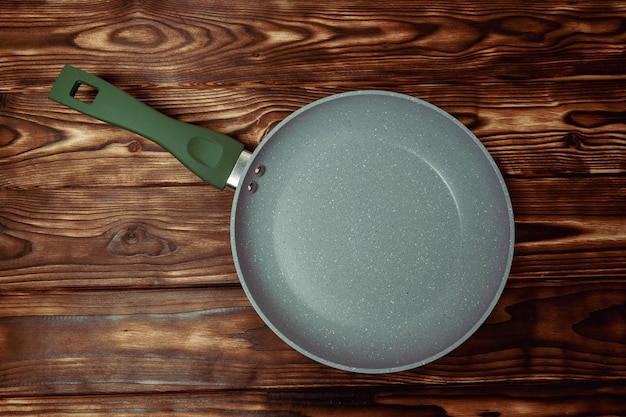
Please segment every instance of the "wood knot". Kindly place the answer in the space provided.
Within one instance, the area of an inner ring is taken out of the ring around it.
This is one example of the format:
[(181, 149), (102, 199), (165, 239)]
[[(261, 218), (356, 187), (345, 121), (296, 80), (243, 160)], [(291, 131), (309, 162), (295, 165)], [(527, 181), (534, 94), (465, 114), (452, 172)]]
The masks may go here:
[(4, 232), (8, 229), (4, 225), (0, 223), (0, 260), (4, 261), (9, 260), (17, 259), (25, 256), (32, 252), (32, 245), (29, 241), (9, 235)]
[[(130, 245), (135, 244), (139, 241), (138, 234), (137, 236), (136, 230), (129, 230), (124, 233), (122, 239), (125, 243)], [(145, 236), (145, 231), (140, 230), (141, 234)]]
[(191, 47), (204, 47), (204, 40), (198, 40), (183, 28), (177, 28), (156, 20), (141, 18), (134, 18), (125, 21), (113, 22), (108, 25), (99, 26), (81, 31), (71, 40), (77, 47), (94, 51), (104, 51), (108, 53), (119, 53), (160, 54), (174, 51), (194, 43)]
[(529, 42), (538, 43), (543, 41), (548, 34), (560, 28), (562, 26), (556, 21), (539, 18), (519, 16), (520, 17), (506, 17), (493, 20), (489, 24), (490, 28), (496, 32), (512, 36), (517, 36)]
[(154, 48), (165, 42), (167, 36), (160, 29), (150, 24), (145, 23), (132, 25), (115, 30), (110, 36), (111, 42), (129, 46), (147, 48)]
[(126, 256), (130, 257), (137, 256), (143, 256), (152, 257), (168, 255), (177, 251), (179, 246), (164, 239), (150, 233), (143, 226), (133, 225), (121, 229), (117, 231), (107, 246), (107, 250), (114, 255), (119, 256)]
[(620, 333), (620, 329), (626, 328), (626, 304), (615, 304), (606, 308), (592, 312), (582, 321), (577, 323), (573, 326), (573, 330), (579, 335), (591, 339), (611, 343), (619, 343), (624, 344), (623, 331)]
[(585, 142), (586, 138), (581, 133), (577, 132), (571, 132), (566, 134), (564, 139), (566, 147), (573, 148), (571, 149), (581, 150), (585, 146)]
[(574, 126), (585, 128), (596, 128), (616, 124), (626, 124), (626, 112), (614, 112), (598, 110), (596, 111), (585, 111), (581, 110), (579, 111), (572, 111), (566, 114), (564, 118), (565, 122)]
[(142, 143), (141, 142), (137, 140), (132, 140), (128, 146), (129, 151), (132, 153), (138, 153), (142, 151), (143, 147)]
[(21, 137), (20, 133), (17, 130), (10, 126), (6, 125), (0, 125), (0, 147), (2, 147), (10, 145)]
[(456, 112), (452, 115), (459, 121), (469, 129), (475, 129), (479, 128), (482, 124), (478, 114), (469, 112)]

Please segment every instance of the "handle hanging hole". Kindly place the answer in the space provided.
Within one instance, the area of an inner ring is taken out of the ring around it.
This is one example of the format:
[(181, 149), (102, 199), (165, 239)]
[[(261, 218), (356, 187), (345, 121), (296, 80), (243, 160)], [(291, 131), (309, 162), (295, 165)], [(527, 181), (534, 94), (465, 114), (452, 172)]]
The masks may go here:
[(70, 95), (80, 101), (86, 104), (91, 104), (94, 102), (99, 91), (97, 88), (83, 82), (77, 81), (73, 87), (70, 92)]

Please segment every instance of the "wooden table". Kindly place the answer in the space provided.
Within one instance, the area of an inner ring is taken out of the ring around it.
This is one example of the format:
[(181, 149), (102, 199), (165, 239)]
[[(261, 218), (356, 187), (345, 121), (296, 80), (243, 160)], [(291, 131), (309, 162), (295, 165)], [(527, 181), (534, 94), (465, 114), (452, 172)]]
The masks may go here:
[[(299, 416), (393, 416), (626, 415), (626, 4), (622, 1), (395, 1), (291, 0), (44, 2), (2, 1), (0, 5), (0, 415)], [(384, 89), (410, 94), (438, 105), (465, 123), (487, 147), (506, 178), (515, 210), (517, 236), (514, 263), (504, 294), (486, 323), (468, 341), (447, 356), (415, 370), (385, 375), (354, 374), (319, 365), (292, 350), (268, 329), (253, 310), (238, 283), (231, 255), (228, 226), (232, 193), (217, 191), (199, 180), (162, 149), (138, 136), (96, 121), (46, 99), (52, 83), (65, 62), (100, 76), (172, 117), (232, 135), (252, 150), (272, 127), (297, 108), (329, 94), (356, 89)]]

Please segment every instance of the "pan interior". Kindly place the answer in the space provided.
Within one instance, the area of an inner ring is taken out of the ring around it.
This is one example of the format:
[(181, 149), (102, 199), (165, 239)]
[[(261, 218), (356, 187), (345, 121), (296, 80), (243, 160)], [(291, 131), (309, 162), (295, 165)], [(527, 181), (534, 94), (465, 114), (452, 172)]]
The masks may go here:
[(453, 349), (475, 331), (492, 309), (504, 286), (511, 263), (513, 242), (512, 211), (504, 183), (495, 164), (479, 141), (463, 126), (441, 110), (425, 102), (403, 95), (372, 90), (331, 96), (303, 108), (282, 122), (254, 153), (249, 169), (236, 193), (232, 217), (233, 252), (241, 282), (256, 310), (271, 328), (290, 345), (315, 360), (341, 369), (376, 373), (408, 369), (433, 360)]

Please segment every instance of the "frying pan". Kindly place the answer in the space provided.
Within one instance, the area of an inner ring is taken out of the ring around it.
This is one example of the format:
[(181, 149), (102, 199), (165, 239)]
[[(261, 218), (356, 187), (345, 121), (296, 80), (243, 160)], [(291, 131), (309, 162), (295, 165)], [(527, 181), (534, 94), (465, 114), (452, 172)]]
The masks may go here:
[[(406, 95), (380, 91), (357, 91), (329, 96), (305, 106), (282, 121), (251, 154), (231, 137), (169, 118), (131, 97), (106, 81), (67, 65), (57, 79), (48, 97), (85, 114), (140, 134), (164, 147), (201, 178), (219, 188), (235, 188), (231, 219), (232, 254), (241, 284), (258, 314), (277, 335), (300, 353), (331, 367), (362, 373), (385, 373), (411, 369), (432, 361), (452, 351), (479, 328), (494, 307), (506, 283), (513, 256), (514, 220), (508, 191), (496, 164), (476, 137), (456, 119), (433, 105)], [(78, 92), (85, 85), (98, 92), (92, 100), (83, 100)]]

